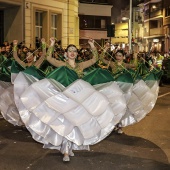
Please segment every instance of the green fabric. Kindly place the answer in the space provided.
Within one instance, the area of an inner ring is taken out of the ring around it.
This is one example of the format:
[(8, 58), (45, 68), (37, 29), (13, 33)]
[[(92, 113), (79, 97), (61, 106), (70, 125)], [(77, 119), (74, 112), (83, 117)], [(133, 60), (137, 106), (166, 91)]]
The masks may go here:
[(98, 68), (94, 69), (81, 79), (83, 79), (83, 80), (88, 82), (92, 85), (100, 84), (105, 83), (112, 81), (114, 81), (114, 79), (111, 73), (107, 70), (101, 69), (102, 68)]
[(39, 69), (43, 71), (45, 74), (46, 75), (50, 74), (55, 68), (55, 67), (50, 64), (47, 60), (44, 60)]
[(0, 65), (2, 65), (2, 63), (6, 60), (8, 59), (4, 56), (5, 55), (0, 54)]
[(157, 78), (157, 80), (160, 80), (163, 74), (163, 71), (161, 70), (155, 70), (153, 71)]
[(2, 68), (1, 66), (0, 79), (2, 81), (11, 82), (11, 73), (9, 69), (10, 68), (8, 68), (4, 66)]
[(0, 73), (0, 80), (3, 81), (7, 82), (11, 82), (11, 76), (8, 75), (3, 73)]
[(145, 81), (148, 80), (156, 80), (156, 81), (161, 79), (161, 78), (163, 74), (163, 72), (164, 71), (155, 69), (153, 70), (146, 75), (145, 75), (144, 79)]
[(59, 82), (66, 87), (72, 83), (79, 78), (78, 77), (78, 76), (76, 72), (70, 69), (65, 66), (60, 67), (56, 68), (56, 69), (46, 76), (46, 78), (50, 78), (55, 80)]
[(9, 68), (4, 66), (2, 67), (1, 68), (1, 73), (5, 74), (10, 76), (11, 74), (11, 72)]
[(123, 82), (130, 83), (134, 83), (134, 81), (132, 75), (128, 72), (124, 70), (123, 72), (120, 72), (116, 74), (114, 74), (115, 81)]
[(147, 74), (143, 77), (144, 81), (153, 80), (158, 80), (157, 76), (152, 72), (151, 72)]
[(13, 61), (15, 61), (11, 58), (6, 60), (3, 62), (3, 64), (4, 66), (9, 67), (11, 66)]
[(40, 70), (38, 69), (34, 66), (29, 66), (31, 67), (27, 67), (23, 72), (33, 76), (40, 80), (44, 78), (45, 78), (45, 74)]
[(24, 71), (26, 69), (24, 68), (19, 64), (15, 61), (13, 61), (11, 67), (11, 73), (19, 73), (20, 71)]
[(4, 57), (4, 59), (0, 66), (0, 80), (2, 81), (11, 82), (11, 72), (9, 68), (7, 67), (10, 67), (12, 63), (12, 59), (5, 59)]
[(141, 80), (142, 78), (137, 71), (130, 69), (128, 69), (128, 71), (131, 75), (134, 81), (137, 80)]
[(149, 70), (144, 63), (141, 63), (137, 69), (137, 74), (141, 76), (142, 77), (148, 74), (149, 72)]

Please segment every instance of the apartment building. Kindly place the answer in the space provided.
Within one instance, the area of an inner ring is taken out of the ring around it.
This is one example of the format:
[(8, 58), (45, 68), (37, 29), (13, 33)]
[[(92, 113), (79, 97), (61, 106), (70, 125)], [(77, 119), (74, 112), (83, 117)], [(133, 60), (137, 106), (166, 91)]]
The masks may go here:
[(164, 0), (163, 5), (163, 25), (165, 36), (165, 51), (163, 52), (169, 52), (170, 50), (170, 1), (168, 0)]
[[(115, 23), (115, 36), (116, 37), (112, 38), (112, 43), (115, 44), (122, 44), (127, 52), (129, 49), (129, 43), (131, 40), (131, 50), (134, 51), (144, 51), (145, 49), (145, 42), (143, 38), (143, 31), (144, 33), (143, 25), (144, 27), (143, 18), (143, 0), (133, 0), (132, 3), (132, 8), (131, 13), (132, 11), (132, 18), (130, 22), (130, 9), (128, 4), (125, 9), (121, 9), (120, 12), (120, 14), (116, 16), (117, 23)], [(128, 35), (131, 34), (131, 36)]]
[(86, 41), (90, 38), (92, 38), (100, 45), (102, 45), (103, 41), (110, 39), (107, 36), (107, 26), (110, 25), (111, 25), (111, 11), (112, 5), (109, 4), (109, 1), (105, 0), (94, 0), (96, 1), (88, 0), (79, 0), (79, 16), (80, 30), (79, 34), (80, 38), (80, 45), (82, 45), (82, 46), (88, 42)]
[(79, 29), (78, 6), (78, 0), (37, 0), (0, 0), (0, 43), (7, 41), (12, 42), (15, 38), (20, 42), (24, 41), (27, 46), (35, 47), (35, 42), (36, 36), (38, 39), (45, 38), (47, 42), (51, 36), (55, 36), (57, 40), (61, 40), (63, 48), (70, 44), (79, 45)]
[(150, 51), (151, 48), (151, 46), (153, 51), (157, 51), (161, 52), (164, 51), (165, 45), (165, 41), (164, 41), (165, 36), (163, 28), (163, 4), (162, 0), (145, 0), (144, 3), (144, 38), (146, 39), (147, 51)]

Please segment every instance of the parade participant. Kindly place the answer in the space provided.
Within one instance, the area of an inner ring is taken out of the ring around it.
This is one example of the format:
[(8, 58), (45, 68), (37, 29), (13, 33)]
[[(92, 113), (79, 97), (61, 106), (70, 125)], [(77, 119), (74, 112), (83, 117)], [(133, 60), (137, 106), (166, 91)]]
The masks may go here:
[[(4, 80), (0, 82), (0, 88), (3, 89), (3, 93), (1, 93), (0, 100), (0, 111), (2, 112), (3, 116), (6, 120), (14, 125), (19, 125), (17, 126), (23, 125), (23, 123), (20, 117), (14, 101), (13, 87), (13, 83), (19, 71), (14, 73), (14, 71), (12, 74), (11, 70), (15, 65), (12, 58), (11, 62), (10, 59), (11, 58), (6, 58), (6, 60), (3, 64), (2, 71), (0, 68), (0, 74), (4, 76), (0, 76), (6, 78), (0, 79), (0, 80)], [(13, 41), (13, 56), (16, 62), (23, 67), (22, 70), (22, 71), (28, 68), (29, 67), (30, 69), (32, 65), (34, 69), (39, 68), (42, 63), (44, 60), (46, 53), (46, 46), (45, 39), (42, 39), (42, 43), (43, 55), (38, 61), (34, 62), (34, 51), (30, 51), (26, 53), (27, 57), (25, 61), (22, 61), (18, 56), (18, 48), (17, 50), (18, 41), (16, 40)], [(7, 84), (6, 86), (1, 86), (1, 84)], [(10, 102), (6, 103), (6, 101), (7, 100)], [(6, 82), (6, 81), (8, 81), (8, 85)], [(2, 65), (1, 63), (0, 67)], [(3, 71), (6, 70), (6, 72)], [(0, 60), (1, 62), (1, 57)]]
[(105, 56), (106, 51), (110, 48), (110, 44), (107, 42), (105, 45), (105, 47), (103, 51), (100, 56), (100, 58), (105, 64), (109, 65), (112, 69), (112, 73), (114, 74), (124, 69), (135, 69), (137, 66), (137, 56), (135, 53), (133, 64), (125, 63), (124, 60), (124, 51), (122, 50), (117, 50), (115, 53), (115, 60), (113, 61), (109, 60), (111, 61), (109, 61), (104, 58)]
[(162, 65), (164, 57), (159, 53), (157, 53), (156, 56), (156, 68), (160, 69), (161, 70), (162, 69)]
[(44, 60), (46, 55), (46, 43), (44, 38), (41, 39), (42, 43), (43, 54), (40, 59), (36, 61), (34, 60), (35, 54), (34, 52), (36, 51), (32, 50), (31, 50), (26, 53), (26, 57), (25, 61), (20, 59), (18, 56), (17, 51), (18, 50), (17, 47), (18, 41), (16, 40), (13, 41), (13, 56), (16, 61), (23, 67), (25, 67), (23, 68), (29, 67), (34, 65), (36, 68), (39, 68)]
[[(93, 50), (93, 55), (92, 59), (80, 63), (76, 63), (77, 49), (74, 45), (69, 45), (66, 51), (66, 61), (60, 61), (52, 58), (54, 39), (53, 37), (47, 55), (48, 61), (51, 61), (57, 68), (49, 74), (54, 74), (57, 78), (52, 78), (48, 75), (42, 79), (38, 79), (32, 75), (28, 74), (23, 71), (19, 72), (14, 82), (14, 93), (16, 105), (23, 122), (28, 130), (31, 134), (34, 140), (43, 144), (43, 148), (56, 149), (60, 151), (64, 156), (62, 161), (70, 161), (70, 156), (74, 156), (73, 150), (89, 150), (89, 146), (98, 143), (108, 136), (113, 130), (116, 124), (120, 122), (121, 118), (125, 114), (128, 103), (126, 101), (125, 96), (119, 84), (114, 79), (111, 73), (106, 70), (100, 68), (90, 72), (81, 79), (79, 78), (83, 76), (83, 70), (97, 61), (97, 53), (95, 49), (93, 39), (88, 41)], [(127, 123), (135, 123), (145, 116), (152, 107), (147, 108), (150, 102), (153, 107), (153, 99), (155, 103), (156, 96), (148, 95), (154, 90), (149, 90), (141, 93), (137, 96), (138, 91), (145, 90), (147, 85), (145, 83), (143, 86), (139, 86), (140, 90), (135, 91), (135, 95), (133, 95), (130, 105), (128, 108), (131, 113), (130, 121)], [(65, 85), (59, 82), (62, 79), (69, 79), (70, 77), (74, 79), (69, 84)], [(143, 100), (140, 103), (134, 104), (134, 100), (140, 102), (140, 97), (149, 99), (144, 104), (144, 106), (140, 104), (146, 100)], [(79, 75), (74, 78), (75, 72)], [(126, 88), (128, 83), (133, 87), (133, 83), (128, 82)], [(143, 108), (145, 108), (145, 113), (143, 113)], [(99, 81), (105, 79), (105, 82)], [(122, 82), (123, 86), (126, 82)], [(131, 92), (129, 96), (131, 99)]]
[[(52, 58), (52, 52), (54, 51), (55, 39), (56, 38), (52, 37), (50, 38), (51, 44), (49, 48), (48, 47), (47, 56), (47, 61), (56, 67), (66, 66), (67, 67), (75, 71), (79, 77), (80, 78), (84, 77), (83, 76), (83, 70), (89, 67), (94, 64), (95, 64), (98, 59), (98, 53), (95, 46), (94, 45), (94, 40), (90, 39), (89, 38), (88, 42), (92, 50), (93, 56), (93, 58), (87, 61), (82, 62), (78, 63), (75, 62), (76, 58), (78, 54), (78, 50), (76, 46), (72, 44), (71, 44), (67, 46), (65, 55), (67, 59), (66, 62), (57, 60), (54, 58)], [(68, 151), (64, 153), (64, 156), (63, 161), (68, 161), (70, 160)], [(71, 156), (73, 156), (74, 155), (72, 151), (70, 155)]]
[[(115, 57), (113, 61), (111, 60), (112, 58), (110, 60), (106, 60), (105, 58), (105, 54), (108, 50), (110, 47), (110, 43), (107, 42), (105, 45), (105, 48), (104, 48), (102, 53), (101, 54), (100, 59), (106, 64), (111, 67), (113, 75), (114, 74), (115, 74), (119, 73), (124, 70), (127, 69), (135, 69), (137, 66), (137, 54), (135, 54), (135, 56), (134, 60), (132, 64), (130, 63), (125, 63), (124, 60), (124, 51), (122, 50), (117, 50), (115, 53)], [(121, 123), (118, 123), (115, 128), (114, 130), (118, 133), (121, 134), (123, 133), (122, 128), (122, 127)]]
[(89, 38), (88, 42), (92, 50), (93, 56), (90, 60), (78, 63), (75, 61), (78, 54), (78, 52), (76, 46), (72, 44), (68, 45), (68, 47), (66, 49), (66, 55), (67, 59), (66, 62), (57, 60), (53, 58), (52, 57), (52, 53), (54, 50), (55, 39), (52, 37), (50, 38), (51, 44), (47, 52), (47, 61), (56, 67), (64, 66), (68, 67), (68, 68), (73, 70), (78, 74), (79, 78), (83, 77), (83, 70), (95, 64), (98, 59), (98, 53), (95, 46), (94, 45), (94, 40), (90, 39)]

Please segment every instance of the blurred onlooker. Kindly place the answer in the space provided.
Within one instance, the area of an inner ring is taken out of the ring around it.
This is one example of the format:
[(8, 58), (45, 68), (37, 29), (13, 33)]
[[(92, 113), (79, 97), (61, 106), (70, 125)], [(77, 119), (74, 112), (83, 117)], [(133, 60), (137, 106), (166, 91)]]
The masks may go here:
[(6, 46), (3, 44), (0, 46), (1, 50), (0, 54), (3, 55), (5, 55), (6, 51)]
[(21, 51), (21, 52), (20, 56), (19, 56), (22, 61), (24, 61), (26, 59), (27, 51), (28, 53), (28, 48), (26, 46), (22, 46)]
[(40, 48), (41, 44), (41, 42), (39, 38), (37, 36), (35, 39), (35, 43), (36, 49)]
[(12, 52), (12, 48), (10, 44), (6, 45), (6, 51), (5, 56), (8, 58), (12, 58), (13, 56)]

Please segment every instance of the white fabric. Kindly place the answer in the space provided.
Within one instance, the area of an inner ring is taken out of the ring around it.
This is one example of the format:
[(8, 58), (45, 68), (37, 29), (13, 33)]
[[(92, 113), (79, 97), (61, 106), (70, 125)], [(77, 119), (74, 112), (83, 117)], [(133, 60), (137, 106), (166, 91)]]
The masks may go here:
[[(88, 145), (92, 145), (102, 140), (111, 133), (115, 126), (120, 120), (122, 116), (126, 110), (126, 102), (123, 96), (123, 92), (119, 89), (117, 84), (115, 82), (110, 85), (110, 90), (108, 84), (100, 86), (99, 91), (98, 91), (92, 86), (88, 83), (80, 79), (76, 81), (69, 86), (65, 88), (59, 83), (53, 80), (48, 79), (44, 79), (39, 81), (33, 77), (23, 73), (21, 71), (14, 81), (15, 100), (22, 120), (36, 141), (43, 143), (45, 148), (57, 149), (62, 150), (62, 152), (66, 151), (67, 144), (66, 144), (65, 140), (72, 142), (72, 149), (89, 149)], [(109, 94), (112, 87), (113, 94)]]
[(148, 81), (144, 82), (142, 79), (134, 84), (131, 97), (127, 105), (128, 108), (125, 114), (120, 122), (122, 127), (128, 126), (138, 122), (146, 116), (153, 108), (156, 102), (158, 95), (159, 89), (159, 85), (157, 81)]
[(0, 108), (3, 115), (6, 120), (15, 125), (22, 125), (23, 122), (32, 135), (33, 139), (40, 143), (44, 144), (44, 148), (57, 149), (63, 153), (67, 152), (71, 153), (71, 149), (80, 150), (84, 149), (89, 150), (89, 146), (99, 142), (111, 133), (117, 123), (120, 123), (124, 127), (138, 122), (146, 116), (151, 111), (155, 104), (157, 99), (159, 89), (159, 85), (157, 81), (145, 81), (141, 80), (134, 83), (136, 84), (121, 82), (110, 82), (93, 86), (86, 82), (80, 79), (74, 82), (69, 86), (65, 88), (63, 85), (56, 81), (51, 79), (44, 79), (39, 81), (38, 79), (30, 75), (21, 72), (15, 77), (14, 84), (14, 97), (13, 94), (13, 85), (11, 84), (6, 85), (4, 82), (0, 82), (0, 91), (3, 91), (0, 97)]
[(23, 123), (21, 119), (17, 108), (16, 107), (14, 100), (13, 86), (10, 82), (6, 82), (0, 81), (0, 110), (2, 115), (5, 120), (7, 120), (7, 121), (15, 126), (19, 126), (23, 125)]

